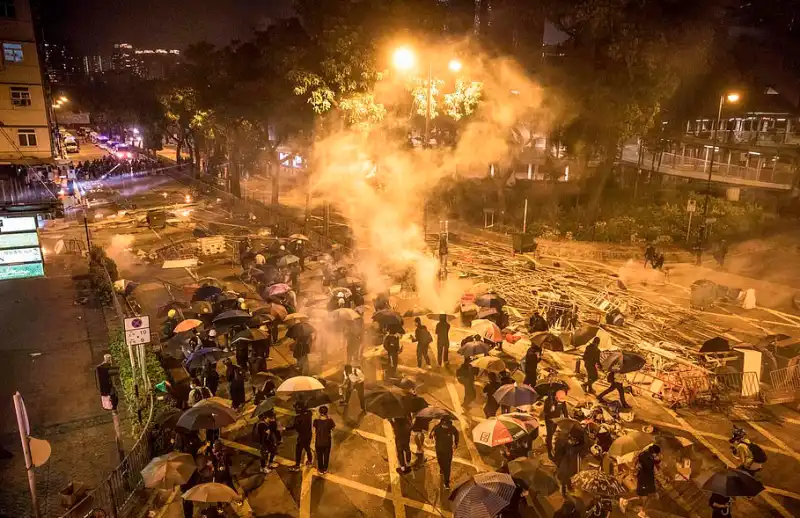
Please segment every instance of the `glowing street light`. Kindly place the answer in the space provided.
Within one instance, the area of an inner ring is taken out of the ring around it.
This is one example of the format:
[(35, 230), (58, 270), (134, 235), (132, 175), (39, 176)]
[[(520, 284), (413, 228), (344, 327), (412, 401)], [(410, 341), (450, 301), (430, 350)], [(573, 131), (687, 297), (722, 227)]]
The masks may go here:
[(406, 71), (411, 70), (414, 66), (416, 61), (416, 57), (413, 51), (407, 47), (400, 47), (393, 53), (393, 63), (396, 69)]
[(729, 93), (726, 97), (727, 101), (730, 103), (734, 103), (738, 102), (740, 98), (740, 94), (733, 92), (735, 93)]
[(453, 72), (455, 73), (459, 72), (462, 68), (462, 64), (459, 60), (455, 59), (451, 59), (448, 64), (448, 68)]
[(69, 102), (69, 99), (65, 96), (60, 96), (58, 100), (59, 101), (63, 103), (65, 103)]

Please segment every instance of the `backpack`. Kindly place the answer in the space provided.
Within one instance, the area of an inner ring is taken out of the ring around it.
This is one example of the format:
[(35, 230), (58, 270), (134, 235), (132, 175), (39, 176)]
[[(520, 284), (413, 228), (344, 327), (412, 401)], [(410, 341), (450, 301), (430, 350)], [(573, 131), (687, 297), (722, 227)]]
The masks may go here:
[(757, 445), (751, 442), (750, 441), (747, 445), (753, 457), (753, 462), (761, 464), (765, 463), (767, 460), (767, 456), (763, 449)]

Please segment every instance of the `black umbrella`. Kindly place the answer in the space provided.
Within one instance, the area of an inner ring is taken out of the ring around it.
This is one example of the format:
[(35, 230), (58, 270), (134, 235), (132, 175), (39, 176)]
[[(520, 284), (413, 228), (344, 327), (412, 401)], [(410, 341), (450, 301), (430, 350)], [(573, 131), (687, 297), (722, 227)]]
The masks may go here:
[(626, 351), (614, 351), (609, 353), (604, 353), (601, 362), (604, 370), (611, 371), (623, 374), (628, 373), (635, 372), (642, 369), (646, 363), (645, 358), (638, 354)]
[(598, 333), (601, 328), (599, 326), (589, 325), (582, 325), (573, 333), (572, 340), (572, 344), (577, 347), (579, 347), (588, 344)]
[(538, 398), (537, 393), (527, 385), (507, 384), (497, 389), (492, 395), (499, 404), (512, 407), (516, 407), (533, 404)]
[(182, 412), (176, 408), (166, 408), (158, 413), (154, 418), (154, 423), (162, 428), (174, 429), (177, 425), (178, 420), (181, 416)]
[(475, 304), (480, 307), (493, 307), (499, 309), (506, 305), (506, 301), (496, 293), (485, 293), (485, 294), (478, 296), (474, 301)]
[(197, 368), (201, 368), (208, 364), (214, 363), (219, 360), (225, 357), (226, 353), (220, 349), (212, 347), (208, 347), (204, 348), (201, 348), (190, 354), (186, 361), (186, 367), (189, 371)]
[(220, 314), (214, 318), (213, 323), (216, 326), (225, 326), (244, 325), (250, 320), (251, 316), (248, 312), (240, 310), (229, 310)]
[(157, 317), (161, 318), (166, 317), (170, 309), (180, 310), (184, 310), (189, 309), (190, 305), (189, 303), (181, 301), (173, 301), (160, 306), (157, 310)]
[(554, 420), (558, 434), (562, 436), (567, 436), (571, 435), (578, 436), (585, 434), (585, 431), (579, 421), (569, 418), (563, 418), (563, 417)]
[(260, 416), (266, 413), (274, 410), (275, 404), (273, 398), (266, 398), (257, 405), (253, 413), (255, 416)]
[(189, 336), (185, 335), (176, 335), (166, 341), (161, 343), (162, 353), (173, 358), (180, 359), (184, 359), (185, 355), (182, 348), (188, 343)]
[(249, 342), (254, 342), (266, 340), (270, 338), (268, 334), (260, 330), (256, 329), (246, 329), (235, 334), (231, 341), (231, 344), (234, 344), (240, 341)]
[(286, 267), (295, 264), (299, 263), (299, 259), (297, 256), (289, 254), (290, 255), (284, 255), (278, 258), (275, 262), (276, 265), (280, 267)]
[(699, 351), (701, 353), (706, 353), (725, 352), (730, 351), (730, 344), (728, 340), (720, 337), (715, 337), (704, 342)]
[(213, 429), (218, 429), (236, 422), (237, 416), (234, 410), (215, 403), (207, 403), (209, 404), (198, 405), (186, 410), (177, 421), (177, 426), (190, 430)]
[(546, 471), (542, 469), (540, 462), (536, 459), (530, 458), (519, 458), (509, 462), (508, 467), (509, 473), (513, 478), (518, 479), (524, 484), (527, 489), (534, 491), (542, 495), (548, 495), (558, 490), (559, 486), (553, 476)]
[(507, 506), (509, 505), (516, 490), (516, 485), (511, 475), (503, 473), (490, 472), (477, 474), (456, 488), (451, 494), (449, 498), (453, 502), (452, 506), (453, 516), (459, 518), (485, 518), (495, 516)]
[(416, 418), (427, 419), (441, 419), (446, 417), (455, 418), (455, 415), (450, 411), (444, 408), (438, 407), (428, 407), (419, 411), (415, 416)]
[(255, 314), (247, 321), (245, 325), (249, 328), (255, 328), (272, 323), (275, 319), (274, 317), (268, 314), (264, 313), (258, 313), (260, 314)]
[(392, 310), (388, 309), (384, 309), (375, 313), (372, 318), (380, 324), (387, 327), (392, 326), (403, 326), (403, 317), (398, 313)]
[(382, 388), (368, 393), (365, 397), (367, 410), (372, 413), (382, 418), (386, 419), (404, 417), (420, 411), (429, 405), (423, 398), (408, 393), (396, 388)]
[(543, 349), (559, 352), (564, 351), (564, 344), (560, 337), (548, 332), (536, 333), (531, 338), (531, 343), (539, 346)]
[(567, 382), (556, 376), (550, 376), (545, 378), (536, 384), (535, 389), (540, 396), (545, 396), (549, 394), (553, 394), (560, 390), (568, 391), (569, 389)]
[(196, 290), (192, 298), (192, 302), (204, 300), (211, 300), (224, 291), (216, 286), (207, 285), (201, 287)]
[(483, 354), (488, 354), (490, 347), (489, 345), (482, 341), (475, 340), (471, 340), (462, 345), (458, 352), (460, 354), (464, 356), (473, 356)]
[(754, 497), (765, 489), (762, 483), (747, 473), (740, 470), (729, 469), (723, 472), (717, 472), (710, 477), (703, 486), (703, 489), (727, 497)]
[(304, 402), (306, 408), (315, 408), (319, 407), (323, 405), (328, 405), (332, 404), (334, 400), (331, 395), (325, 392), (320, 391), (308, 394), (303, 394), (298, 398)]
[(286, 333), (286, 337), (291, 338), (295, 340), (299, 340), (311, 336), (315, 332), (315, 328), (309, 323), (304, 321), (303, 322), (299, 322), (293, 325), (288, 329)]

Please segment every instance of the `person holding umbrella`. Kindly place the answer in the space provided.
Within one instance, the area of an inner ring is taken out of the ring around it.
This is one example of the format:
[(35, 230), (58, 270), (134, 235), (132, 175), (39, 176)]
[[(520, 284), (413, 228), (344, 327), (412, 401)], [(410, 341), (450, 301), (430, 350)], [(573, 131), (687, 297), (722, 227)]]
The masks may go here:
[(655, 471), (660, 464), (660, 460), (661, 446), (653, 444), (643, 449), (637, 458), (637, 487), (636, 492), (638, 497), (642, 499), (642, 506), (638, 516), (643, 518), (647, 516), (646, 509), (649, 495), (656, 493), (657, 489), (656, 486)]
[(354, 389), (358, 395), (362, 413), (366, 411), (364, 389), (364, 382), (365, 378), (363, 373), (360, 368), (356, 366), (352, 366), (348, 364), (344, 366), (343, 395), (343, 404), (346, 409)]
[(453, 455), (458, 446), (459, 438), (458, 432), (453, 424), (451, 416), (444, 416), (436, 426), (431, 431), (429, 436), (435, 440), (435, 449), (437, 457), (437, 461), (439, 465), (445, 489), (450, 490), (450, 478)]
[(711, 518), (732, 518), (732, 514), (731, 511), (733, 499), (730, 497), (722, 495), (713, 492), (709, 500), (709, 507), (711, 508), (712, 512)]
[(327, 473), (330, 459), (330, 454), (332, 443), (332, 431), (335, 427), (335, 423), (328, 415), (328, 407), (324, 405), (319, 408), (320, 417), (313, 421), (313, 427), (315, 431), (315, 448), (317, 457), (318, 469), (321, 474)]
[(212, 465), (214, 473), (213, 478), (213, 482), (225, 484), (234, 489), (232, 476), (230, 472), (231, 462), (231, 457), (221, 440), (217, 439), (213, 444), (212, 453)]
[(196, 404), (202, 400), (207, 399), (213, 396), (212, 391), (208, 388), (202, 385), (197, 378), (192, 378), (190, 382), (190, 389), (188, 397), (188, 404), (191, 408)]
[(528, 348), (525, 357), (525, 375), (523, 383), (532, 387), (536, 385), (538, 376), (538, 365), (542, 355), (542, 350), (538, 345), (534, 344)]
[(483, 409), (485, 417), (487, 418), (495, 416), (500, 406), (496, 399), (492, 396), (502, 385), (495, 373), (489, 371), (488, 375), (489, 381), (484, 387), (483, 390), (486, 400)]
[(422, 368), (424, 359), (427, 366), (430, 367), (431, 363), (429, 356), (429, 346), (433, 340), (431, 335), (426, 326), (422, 322), (420, 318), (416, 316), (415, 321), (416, 328), (412, 341), (417, 342), (417, 360), (418, 368)]
[(312, 338), (310, 334), (297, 338), (294, 345), (293, 356), (296, 360), (296, 364), (299, 374), (303, 376), (308, 375), (309, 369), (308, 355), (311, 353), (311, 342)]
[(311, 444), (313, 433), (313, 416), (303, 403), (297, 402), (295, 405), (296, 415), (293, 422), (286, 430), (295, 430), (298, 434), (295, 451), (295, 466), (289, 468), (293, 471), (297, 471), (300, 469), (303, 451), (307, 457), (307, 465), (311, 466), (313, 462), (311, 448)]
[(389, 331), (385, 337), (383, 342), (383, 346), (388, 355), (388, 365), (386, 373), (387, 378), (395, 378), (396, 376), (398, 364), (400, 348), (400, 334), (397, 333), (395, 329), (389, 329)]
[(600, 353), (599, 346), (600, 340), (596, 335), (587, 346), (582, 356), (583, 361), (587, 372), (587, 382), (584, 386), (587, 393), (594, 394), (593, 384), (598, 380), (598, 368), (600, 365)]
[(449, 335), (450, 325), (447, 320), (447, 315), (441, 314), (439, 320), (435, 328), (435, 332), (437, 337), (437, 362), (440, 367), (444, 364), (449, 364), (448, 358), (449, 346)]
[(413, 440), (416, 450), (415, 454), (417, 455), (420, 465), (424, 460), (424, 452), (425, 438), (428, 434), (430, 425), (432, 418), (422, 417), (418, 416), (414, 418), (411, 430)]
[(399, 465), (397, 469), (398, 473), (403, 474), (407, 473), (411, 470), (410, 465), (412, 458), (412, 454), (410, 446), (411, 438), (411, 424), (409, 418), (407, 416), (392, 418), (390, 422), (395, 435), (395, 444), (397, 452)]
[[(580, 471), (580, 453), (583, 447), (582, 440), (580, 436), (570, 433), (566, 441), (560, 440), (553, 457), (556, 467), (556, 475), (561, 485), (561, 489), (562, 495), (566, 496), (568, 491), (572, 489), (571, 478)], [(548, 434), (548, 439), (550, 438), (550, 434)]]
[(464, 387), (464, 400), (462, 404), (465, 407), (472, 403), (476, 399), (475, 382), (475, 373), (476, 369), (471, 365), (470, 357), (465, 356), (464, 363), (457, 369), (456, 376), (458, 380)]
[(229, 391), (233, 408), (237, 409), (245, 403), (245, 396), (246, 398), (244, 375), (242, 370), (239, 366), (232, 363), (228, 357), (224, 361), (226, 368), (226, 378), (229, 383)]
[(279, 465), (273, 461), (277, 454), (278, 446), (282, 439), (274, 411), (270, 410), (260, 415), (258, 421), (255, 426), (255, 433), (260, 445), (260, 452), (261, 456), (260, 461), (262, 473), (269, 474), (273, 468), (275, 468)]
[(545, 421), (547, 435), (546, 440), (546, 444), (548, 456), (552, 461), (555, 458), (553, 450), (553, 441), (557, 426), (555, 420), (562, 417), (567, 419), (569, 416), (566, 401), (566, 394), (563, 390), (559, 390), (554, 393), (548, 394), (544, 401), (543, 413)]

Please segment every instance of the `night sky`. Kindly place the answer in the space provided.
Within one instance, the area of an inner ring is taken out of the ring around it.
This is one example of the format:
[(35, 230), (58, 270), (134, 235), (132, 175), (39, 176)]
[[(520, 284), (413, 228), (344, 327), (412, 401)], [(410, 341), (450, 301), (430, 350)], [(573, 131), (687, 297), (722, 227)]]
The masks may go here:
[(82, 54), (110, 54), (113, 43), (126, 42), (141, 48), (172, 48), (183, 49), (189, 44), (203, 40), (218, 44), (225, 44), (236, 38), (245, 38), (256, 27), (265, 26), (269, 19), (291, 16), (291, 0), (65, 0), (40, 0), (39, 12), (41, 16), (45, 39), (51, 41), (68, 42), (75, 52)]

